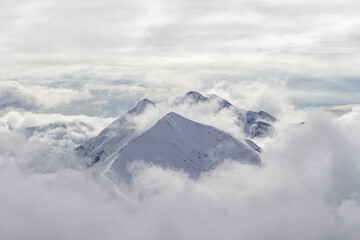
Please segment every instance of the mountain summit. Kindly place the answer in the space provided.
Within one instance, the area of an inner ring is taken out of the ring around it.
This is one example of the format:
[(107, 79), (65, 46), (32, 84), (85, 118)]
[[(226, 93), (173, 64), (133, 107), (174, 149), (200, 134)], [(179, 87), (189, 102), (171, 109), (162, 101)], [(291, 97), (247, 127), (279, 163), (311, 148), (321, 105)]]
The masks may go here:
[(154, 107), (156, 106), (155, 103), (147, 99), (144, 99), (137, 103), (137, 104), (134, 108), (128, 111), (129, 114), (139, 114), (145, 111), (146, 108), (150, 107)]
[(213, 169), (220, 164), (226, 159), (230, 159), (244, 163), (255, 164), (260, 164), (260, 159), (259, 154), (245, 143), (220, 130), (213, 127), (195, 122), (183, 117), (176, 113), (170, 112), (163, 117), (152, 127), (126, 144), (116, 149), (111, 154), (106, 154), (110, 156), (109, 160), (104, 159), (106, 166), (102, 168), (108, 170), (104, 173), (109, 177), (118, 181), (127, 181), (131, 179), (131, 175), (128, 169), (129, 165), (136, 160), (141, 160), (163, 167), (183, 171), (193, 178), (197, 178), (203, 172)]
[(209, 105), (217, 104), (217, 110), (218, 112), (225, 109), (228, 109), (234, 112), (237, 116), (237, 122), (236, 124), (242, 128), (244, 133), (250, 138), (258, 138), (267, 137), (272, 135), (274, 131), (272, 124), (277, 120), (272, 116), (264, 111), (255, 112), (253, 111), (247, 111), (236, 107), (228, 101), (220, 97), (215, 94), (211, 94), (206, 96), (194, 91), (189, 91), (185, 95), (175, 98), (174, 105), (189, 104), (190, 107), (199, 103), (203, 105), (209, 104)]
[(219, 110), (221, 110), (223, 108), (232, 106), (232, 104), (224, 99), (221, 98), (215, 94), (211, 94), (207, 96), (204, 96), (198, 92), (194, 91), (190, 91), (185, 94), (185, 95), (178, 97), (174, 100), (174, 104), (177, 105), (185, 103), (195, 104), (198, 103), (211, 103), (216, 101), (219, 105)]

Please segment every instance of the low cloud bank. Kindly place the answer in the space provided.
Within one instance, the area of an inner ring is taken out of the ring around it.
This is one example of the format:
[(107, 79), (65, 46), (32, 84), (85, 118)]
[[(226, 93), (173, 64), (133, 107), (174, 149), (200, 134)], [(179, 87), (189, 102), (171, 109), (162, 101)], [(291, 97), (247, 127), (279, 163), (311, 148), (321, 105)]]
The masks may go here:
[(75, 90), (63, 88), (51, 88), (39, 85), (31, 86), (27, 85), (23, 85), (18, 82), (14, 81), (5, 81), (0, 84), (0, 110), (9, 108), (22, 109), (30, 111), (37, 111), (53, 109), (61, 106), (69, 104), (73, 101), (78, 100), (88, 99), (90, 96), (88, 92), (82, 92)]
[(2, 140), (0, 146), (0, 209), (2, 213), (0, 217), (0, 234), (3, 239), (145, 239), (306, 239), (357, 239), (360, 233), (358, 227), (360, 223), (360, 154), (359, 150), (360, 120), (360, 108), (355, 108), (349, 113), (338, 118), (326, 112), (306, 112), (304, 125), (296, 126), (280, 133), (264, 145), (263, 164), (260, 168), (228, 161), (213, 171), (205, 174), (196, 181), (189, 179), (185, 174), (140, 163), (134, 163), (133, 170), (134, 178), (131, 185), (121, 186), (115, 189), (94, 177), (82, 167), (77, 158), (65, 148), (52, 145), (38, 139), (29, 139), (16, 131), (12, 131), (5, 127), (1, 128)]

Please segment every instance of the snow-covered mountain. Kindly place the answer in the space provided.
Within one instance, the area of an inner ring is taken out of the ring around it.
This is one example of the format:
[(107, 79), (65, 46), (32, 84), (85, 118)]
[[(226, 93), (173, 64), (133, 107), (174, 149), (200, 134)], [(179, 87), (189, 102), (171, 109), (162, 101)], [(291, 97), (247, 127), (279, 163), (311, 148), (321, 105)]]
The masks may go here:
[[(136, 125), (136, 119), (143, 116), (144, 112), (156, 110), (156, 105), (152, 101), (144, 99), (133, 108), (106, 128), (97, 136), (87, 141), (82, 145), (76, 148), (76, 152), (88, 160), (88, 165), (94, 171), (115, 181), (129, 180), (131, 176), (128, 169), (129, 164), (136, 160), (140, 160), (167, 168), (182, 170), (194, 178), (198, 177), (201, 173), (213, 169), (227, 159), (232, 159), (240, 162), (252, 164), (261, 164), (259, 154), (262, 150), (252, 140), (236, 138), (231, 134), (211, 126), (199, 123), (186, 118), (174, 112), (167, 113), (150, 128), (139, 130)], [(219, 112), (223, 109), (230, 109), (237, 114), (237, 122), (248, 136), (264, 136), (269, 135), (270, 123), (277, 120), (263, 111), (258, 112), (244, 111), (237, 108), (227, 101), (215, 95), (204, 96), (196, 92), (190, 92), (174, 100), (174, 105), (186, 103), (194, 104), (203, 103), (217, 103)]]
[(189, 174), (192, 177), (197, 177), (204, 172), (213, 169), (226, 159), (231, 159), (245, 163), (256, 164), (260, 164), (260, 158), (258, 153), (247, 145), (229, 134), (213, 127), (198, 123), (185, 118), (171, 111), (158, 121), (155, 125), (145, 132), (131, 141), (125, 146), (117, 151), (109, 163), (110, 165), (106, 174), (112, 178), (119, 177), (126, 180), (131, 179), (127, 168), (128, 164), (136, 160), (142, 160), (167, 168), (182, 170)]
[(210, 103), (217, 102), (219, 106), (218, 107), (218, 111), (224, 108), (227, 108), (234, 107), (231, 103), (226, 100), (221, 98), (214, 94), (208, 95), (209, 96), (204, 96), (199, 93), (194, 91), (191, 91), (182, 96), (175, 98), (173, 105), (179, 105), (185, 103), (195, 104), (200, 102), (203, 103)]
[(237, 120), (236, 124), (242, 128), (244, 133), (250, 138), (256, 138), (267, 137), (273, 135), (274, 129), (272, 125), (277, 119), (264, 111), (255, 112), (253, 111), (247, 111), (236, 107), (226, 100), (221, 98), (215, 94), (211, 94), (207, 96), (204, 96), (199, 93), (194, 91), (190, 91), (183, 96), (175, 98), (174, 105), (178, 105), (186, 103), (191, 105), (199, 103), (205, 104), (217, 104), (217, 111), (220, 111), (224, 109), (228, 109), (234, 112), (237, 116)]

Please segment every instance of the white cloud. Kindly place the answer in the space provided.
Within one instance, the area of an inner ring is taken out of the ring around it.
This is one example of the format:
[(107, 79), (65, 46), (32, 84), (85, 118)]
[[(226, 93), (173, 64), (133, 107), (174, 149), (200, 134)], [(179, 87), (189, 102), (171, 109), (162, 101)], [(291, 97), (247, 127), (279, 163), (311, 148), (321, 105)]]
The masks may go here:
[(70, 89), (60, 88), (51, 88), (43, 86), (37, 85), (23, 85), (18, 82), (12, 81), (7, 81), (3, 82), (0, 82), (0, 110), (8, 108), (15, 108), (27, 110), (54, 109), (54, 108), (70, 104), (73, 100), (81, 100), (86, 99), (90, 97), (89, 93)]
[[(30, 141), (29, 145), (41, 145), (50, 146), (61, 151), (67, 151), (73, 149), (77, 146), (90, 138), (95, 136), (104, 128), (114, 120), (114, 118), (91, 117), (82, 115), (74, 116), (70, 116), (58, 114), (41, 114), (29, 112), (17, 111), (9, 111), (0, 115), (0, 131), (6, 136), (8, 133), (14, 137), (20, 135), (18, 142)], [(3, 146), (13, 145), (16, 149), (18, 147), (16, 143), (9, 142), (3, 138)]]
[(342, 111), (351, 110), (356, 107), (360, 107), (360, 104), (350, 104), (346, 105), (339, 105), (330, 107), (330, 110), (338, 110)]
[(97, 85), (99, 86), (89, 85), (85, 86), (84, 89), (89, 91), (94, 90), (110, 90), (121, 91), (142, 92), (146, 90), (146, 88), (144, 87), (138, 86), (134, 86), (122, 84), (120, 85)]
[(139, 164), (134, 169), (134, 178), (131, 186), (123, 186), (113, 191), (109, 185), (99, 182), (77, 164), (80, 161), (61, 148), (53, 148), (37, 139), (27, 140), (16, 133), (3, 128), (0, 150), (1, 165), (0, 186), (1, 200), (0, 233), (3, 238), (10, 239), (35, 238), (37, 239), (62, 238), (93, 239), (103, 238), (110, 239), (187, 239), (191, 238), (210, 239), (356, 239), (359, 234), (357, 226), (360, 220), (359, 182), (360, 170), (359, 138), (354, 137), (360, 135), (359, 112), (357, 108), (340, 118), (325, 112), (308, 112), (303, 115), (306, 123), (279, 134), (264, 146), (263, 163), (261, 167), (245, 165), (229, 161), (212, 172), (205, 174), (197, 181), (189, 179), (182, 173)]
[[(359, 37), (356, 33), (360, 22), (358, 11), (359, 3), (355, 1), (293, 1), (285, 3), (281, 1), (228, 1), (226, 5), (221, 1), (183, 1), (179, 2), (156, 0), (148, 4), (141, 0), (128, 2), (108, 0), (76, 1), (54, 1), (48, 2), (33, 0), (16, 4), (10, 0), (2, 4), (0, 29), (3, 37), (0, 41), (0, 49), (2, 57), (1, 79), (17, 79), (22, 76), (33, 81), (46, 81), (52, 83), (60, 80), (67, 81), (68, 74), (85, 84), (97, 77), (104, 79), (131, 76), (138, 83), (149, 85), (153, 88), (170, 89), (171, 94), (179, 90), (200, 90), (206, 88), (211, 81), (255, 79), (259, 76), (286, 79), (297, 75), (321, 78), (324, 87), (333, 78), (340, 86), (343, 77), (358, 77), (360, 73), (357, 67), (360, 59), (359, 51)], [(41, 80), (37, 79), (38, 75), (43, 75)], [(166, 95), (162, 90), (152, 95), (159, 93)]]

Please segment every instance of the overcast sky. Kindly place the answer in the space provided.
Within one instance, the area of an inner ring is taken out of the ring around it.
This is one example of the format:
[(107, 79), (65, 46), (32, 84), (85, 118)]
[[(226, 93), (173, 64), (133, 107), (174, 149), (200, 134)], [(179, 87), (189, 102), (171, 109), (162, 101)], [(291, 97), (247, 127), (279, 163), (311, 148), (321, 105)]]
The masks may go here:
[(129, 1), (107, 0), (25, 0), (1, 0), (0, 5), (0, 81), (12, 80), (27, 87), (37, 86), (69, 89), (89, 95), (93, 108), (60, 110), (69, 113), (116, 115), (126, 110), (144, 96), (162, 100), (175, 93), (180, 94), (189, 90), (205, 91), (229, 84), (258, 83), (281, 86), (289, 90), (289, 95), (297, 106), (357, 104), (360, 100), (359, 92), (360, 62), (360, 2), (355, 0), (327, 1), (299, 0), (285, 1), (205, 0), (191, 1), (139, 0)]

